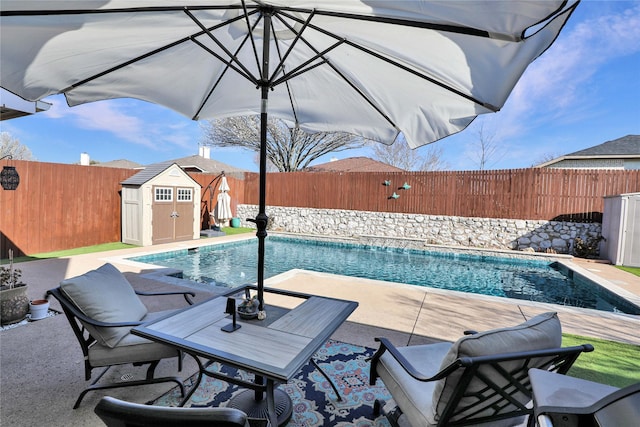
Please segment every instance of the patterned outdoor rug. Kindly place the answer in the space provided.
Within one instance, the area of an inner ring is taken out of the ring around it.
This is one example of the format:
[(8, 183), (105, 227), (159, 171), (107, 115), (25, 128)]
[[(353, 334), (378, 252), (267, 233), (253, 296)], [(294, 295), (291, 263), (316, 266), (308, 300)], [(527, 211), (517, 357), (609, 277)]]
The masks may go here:
[[(286, 427), (338, 426), (343, 427), (388, 427), (389, 423), (383, 415), (373, 419), (373, 404), (376, 399), (388, 400), (392, 397), (379, 380), (375, 386), (369, 385), (369, 363), (366, 359), (374, 353), (373, 349), (330, 340), (318, 350), (314, 357), (316, 361), (329, 376), (340, 391), (343, 401), (338, 401), (330, 385), (311, 363), (304, 366), (296, 377), (278, 387), (289, 395), (293, 402), (293, 415)], [(235, 394), (245, 389), (206, 376), (186, 406), (196, 407), (215, 406), (223, 406)], [(177, 387), (157, 399), (148, 403), (161, 406), (177, 406), (181, 399)], [(223, 372), (244, 378), (251, 378), (247, 373), (214, 363), (208, 369)], [(184, 382), (187, 389), (195, 378), (195, 375)]]

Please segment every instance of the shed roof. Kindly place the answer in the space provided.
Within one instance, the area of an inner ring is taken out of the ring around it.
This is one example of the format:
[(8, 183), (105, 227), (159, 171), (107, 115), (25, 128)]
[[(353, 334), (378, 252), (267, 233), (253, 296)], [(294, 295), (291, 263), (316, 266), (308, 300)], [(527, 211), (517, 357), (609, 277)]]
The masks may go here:
[(163, 162), (152, 164), (147, 166), (142, 170), (134, 175), (121, 182), (122, 185), (130, 185), (137, 186), (142, 185), (146, 183), (162, 173), (174, 165), (181, 169), (183, 173), (196, 183), (198, 185), (200, 185), (183, 170), (174, 162), (170, 161), (168, 162)]

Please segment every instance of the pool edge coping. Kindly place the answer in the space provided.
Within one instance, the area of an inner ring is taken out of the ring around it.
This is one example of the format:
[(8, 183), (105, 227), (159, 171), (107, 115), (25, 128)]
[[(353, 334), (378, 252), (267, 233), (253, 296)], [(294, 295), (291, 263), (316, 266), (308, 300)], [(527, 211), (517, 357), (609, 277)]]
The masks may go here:
[[(255, 235), (251, 233), (228, 236), (224, 239), (202, 239), (185, 243), (178, 242), (174, 249), (161, 248), (124, 255), (103, 258), (104, 261), (122, 264), (142, 270), (151, 270), (141, 276), (168, 284), (210, 291), (214, 293), (221, 292), (229, 288), (222, 288), (218, 289), (214, 286), (206, 285), (193, 281), (172, 276), (183, 271), (180, 270), (132, 260), (129, 258), (134, 258), (170, 252), (256, 239)], [(388, 236), (364, 236), (399, 241), (405, 240), (423, 244), (424, 250), (446, 252), (455, 251), (475, 254), (504, 255), (515, 258), (530, 259), (543, 259), (557, 262), (572, 270), (578, 274), (628, 301), (635, 306), (640, 307), (640, 297), (584, 268), (573, 262), (574, 256), (565, 254), (555, 254), (498, 249), (461, 247), (453, 246), (426, 244), (422, 239), (401, 238)], [(583, 310), (595, 314), (609, 314), (615, 316), (621, 316), (627, 319), (640, 319), (640, 315), (610, 312), (601, 310), (569, 306), (558, 304), (531, 301), (520, 299), (494, 296), (428, 287), (421, 287), (400, 282), (393, 282), (299, 269), (293, 269), (265, 280), (265, 285), (283, 275), (302, 271), (317, 274), (323, 274), (394, 285), (407, 286), (427, 289), (441, 293), (451, 292), (461, 296), (473, 296), (480, 299), (487, 298), (492, 301), (501, 301), (520, 302), (524, 305), (541, 305), (576, 311)], [(347, 237), (270, 231), (271, 235), (298, 238), (312, 238), (317, 240), (332, 241), (356, 244), (363, 244), (357, 236)]]

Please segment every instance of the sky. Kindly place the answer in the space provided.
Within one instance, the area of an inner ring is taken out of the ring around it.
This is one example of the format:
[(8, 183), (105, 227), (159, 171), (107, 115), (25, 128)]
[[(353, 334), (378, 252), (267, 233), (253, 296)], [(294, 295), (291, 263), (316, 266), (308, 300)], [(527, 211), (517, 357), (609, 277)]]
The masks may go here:
[[(487, 162), (485, 169), (504, 169), (527, 168), (549, 157), (557, 157), (631, 134), (640, 134), (640, 1), (607, 1), (583, 0), (551, 48), (531, 64), (514, 89), (502, 110), (493, 114), (479, 116), (466, 130), (432, 144), (442, 153), (442, 159), (451, 170), (478, 170), (478, 135), (480, 130), (494, 142), (498, 150)], [(0, 122), (0, 130), (8, 133), (30, 149), (35, 159), (42, 162), (77, 163), (84, 151), (93, 160), (101, 162), (126, 159), (142, 164), (149, 164), (197, 154), (202, 137), (201, 125), (166, 108), (130, 99), (102, 101), (69, 108), (63, 96), (53, 96), (43, 100), (53, 104), (48, 111), (25, 117)], [(235, 148), (211, 148), (211, 157), (227, 164), (252, 171), (258, 171), (255, 153)], [(314, 164), (355, 156), (373, 156), (371, 147), (330, 154), (320, 159)], [(418, 153), (426, 154), (430, 146), (418, 148)]]

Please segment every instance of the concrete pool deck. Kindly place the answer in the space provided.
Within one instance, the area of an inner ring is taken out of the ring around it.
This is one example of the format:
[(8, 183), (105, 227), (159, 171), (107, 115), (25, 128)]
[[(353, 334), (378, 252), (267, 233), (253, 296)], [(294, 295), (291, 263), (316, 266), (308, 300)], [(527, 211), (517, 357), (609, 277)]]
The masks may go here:
[[(558, 311), (565, 332), (626, 342), (640, 345), (640, 316), (631, 316), (502, 298), (490, 297), (298, 270), (294, 270), (267, 280), (267, 286), (359, 301), (359, 307), (332, 338), (376, 348), (375, 337), (385, 336), (397, 345), (403, 345), (457, 339), (467, 329), (481, 330), (517, 324), (539, 312)], [(2, 425), (28, 426), (46, 423), (50, 426), (102, 426), (92, 411), (102, 395), (109, 395), (136, 402), (146, 402), (162, 394), (172, 386), (165, 384), (89, 393), (78, 410), (71, 409), (76, 397), (86, 385), (81, 351), (64, 315), (60, 315), (0, 332), (0, 418)], [(149, 278), (149, 271), (121, 258), (127, 256), (212, 243), (213, 238), (187, 242), (36, 261), (20, 264), (25, 282), (29, 284), (29, 298), (40, 298), (47, 289), (56, 287), (62, 279), (83, 273), (111, 261), (123, 272), (137, 289), (146, 290), (169, 289), (172, 285)], [(608, 265), (572, 260), (603, 280), (640, 297), (640, 278)], [(179, 297), (143, 298), (151, 310), (185, 306)], [(109, 375), (116, 377), (130, 373), (141, 375), (141, 369), (127, 366), (111, 370)], [(176, 366), (175, 361), (162, 361), (157, 374), (174, 374)], [(185, 378), (195, 372), (195, 365), (187, 358), (181, 377)], [(243, 237), (230, 236), (215, 238), (215, 242), (232, 241)], [(211, 295), (200, 290), (196, 299), (201, 300)], [(56, 302), (52, 300), (52, 308), (60, 309)], [(277, 304), (276, 299), (267, 302)]]

